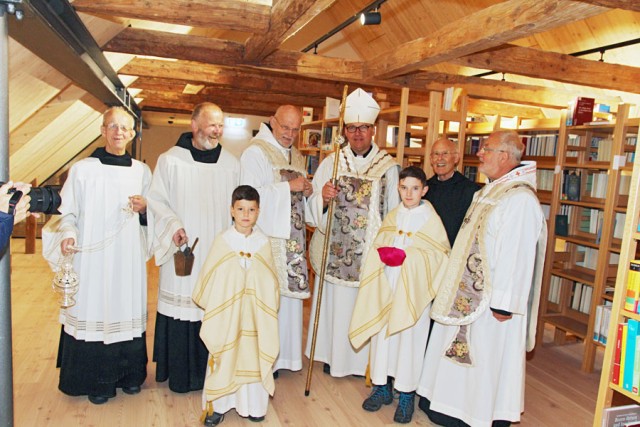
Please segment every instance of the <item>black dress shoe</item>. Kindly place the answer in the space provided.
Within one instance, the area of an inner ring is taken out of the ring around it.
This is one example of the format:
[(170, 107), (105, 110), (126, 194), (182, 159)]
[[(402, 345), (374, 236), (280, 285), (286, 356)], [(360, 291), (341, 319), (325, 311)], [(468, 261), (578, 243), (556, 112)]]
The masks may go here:
[(141, 387), (139, 386), (132, 386), (130, 387), (122, 387), (122, 391), (127, 394), (132, 395), (140, 393), (141, 389)]
[(256, 417), (250, 416), (249, 415), (248, 419), (253, 422), (259, 422), (264, 421), (265, 417), (265, 416)]
[(326, 374), (330, 375), (331, 371), (330, 370), (330, 364), (326, 363), (324, 363), (323, 368), (323, 372)]
[(278, 379), (279, 375), (279, 374), (278, 370), (277, 370), (273, 372), (273, 378), (274, 380)]
[(224, 414), (222, 414), (214, 412), (212, 415), (208, 415), (205, 417), (204, 424), (205, 426), (210, 427), (214, 426), (220, 423), (224, 420)]
[(98, 405), (103, 404), (107, 402), (109, 398), (104, 396), (88, 395), (88, 400), (92, 403), (96, 405)]

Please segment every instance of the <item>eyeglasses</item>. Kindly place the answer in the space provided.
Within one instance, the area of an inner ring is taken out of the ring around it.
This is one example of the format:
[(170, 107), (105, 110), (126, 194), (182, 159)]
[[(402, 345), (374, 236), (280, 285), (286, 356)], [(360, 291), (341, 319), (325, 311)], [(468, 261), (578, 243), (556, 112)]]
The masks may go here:
[(120, 125), (116, 123), (110, 123), (103, 126), (110, 131), (117, 131), (118, 129), (125, 133), (134, 130), (124, 125)]
[(287, 126), (283, 126), (274, 115), (273, 117), (276, 122), (284, 132), (298, 133), (300, 130), (300, 128), (291, 128)]
[(489, 147), (485, 147), (483, 146), (479, 151), (479, 153), (483, 153), (502, 152), (506, 152), (507, 150), (491, 148)]
[(452, 154), (455, 154), (455, 152), (445, 151), (441, 151), (443, 152), (432, 152), (430, 156), (433, 158), (444, 157), (446, 157)]
[(345, 128), (348, 133), (356, 133), (354, 132), (359, 131), (362, 133), (366, 132), (366, 131), (372, 127), (372, 125), (364, 124), (359, 126), (351, 125), (345, 127)]

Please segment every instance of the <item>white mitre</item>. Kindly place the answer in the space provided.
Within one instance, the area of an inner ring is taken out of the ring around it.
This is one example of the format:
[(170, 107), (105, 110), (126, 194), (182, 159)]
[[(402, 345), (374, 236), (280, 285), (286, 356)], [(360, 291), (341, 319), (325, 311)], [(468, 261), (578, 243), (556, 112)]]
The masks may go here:
[(380, 110), (378, 103), (366, 92), (360, 88), (358, 88), (347, 96), (344, 114), (344, 124), (357, 123), (361, 123), (374, 124)]

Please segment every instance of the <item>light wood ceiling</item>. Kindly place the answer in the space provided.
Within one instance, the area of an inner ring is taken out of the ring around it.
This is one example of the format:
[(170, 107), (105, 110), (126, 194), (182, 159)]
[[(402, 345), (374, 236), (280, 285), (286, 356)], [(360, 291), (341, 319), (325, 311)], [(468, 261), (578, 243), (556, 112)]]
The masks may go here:
[[(340, 97), (344, 83), (361, 86), (377, 94), (384, 93), (392, 104), (399, 102), (401, 86), (411, 87), (411, 102), (427, 101), (428, 91), (457, 86), (472, 98), (468, 107), (478, 113), (498, 112), (526, 117), (551, 117), (577, 96), (593, 96), (606, 103), (640, 102), (640, 45), (606, 51), (602, 63), (598, 54), (575, 58), (571, 53), (640, 38), (640, 2), (632, 0), (388, 0), (381, 5), (382, 25), (361, 27), (357, 21), (318, 46), (316, 54), (301, 50), (366, 6), (371, 0), (279, 0), (273, 5), (267, 0), (76, 0), (71, 3), (133, 94), (139, 99), (143, 112), (187, 113), (201, 101), (214, 101), (227, 113), (270, 116), (279, 105), (289, 103), (321, 109), (326, 96)], [(55, 155), (77, 153), (90, 142), (79, 138), (82, 128), (59, 135), (52, 126), (66, 121), (73, 124), (85, 108), (101, 111), (91, 96), (76, 88), (73, 83), (13, 41), (10, 45), (10, 117), (12, 169), (20, 168), (22, 179), (44, 179), (55, 164), (40, 174), (38, 165), (24, 164), (34, 150), (14, 156), (36, 139), (59, 137), (65, 142), (50, 142)], [(204, 86), (197, 94), (183, 93), (187, 85)], [(499, 73), (484, 77), (475, 76), (489, 70)]]

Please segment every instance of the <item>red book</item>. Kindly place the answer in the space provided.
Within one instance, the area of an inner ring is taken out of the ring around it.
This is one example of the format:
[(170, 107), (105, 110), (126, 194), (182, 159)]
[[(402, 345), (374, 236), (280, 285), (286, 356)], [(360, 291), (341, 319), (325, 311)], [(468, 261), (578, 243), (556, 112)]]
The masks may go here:
[(613, 370), (612, 379), (612, 384), (620, 385), (620, 367), (621, 355), (622, 341), (623, 329), (624, 323), (618, 324), (616, 339), (616, 345), (615, 349)]
[(575, 126), (581, 125), (585, 123), (591, 122), (593, 119), (593, 113), (595, 102), (595, 98), (579, 97), (575, 100), (572, 117), (572, 125)]

